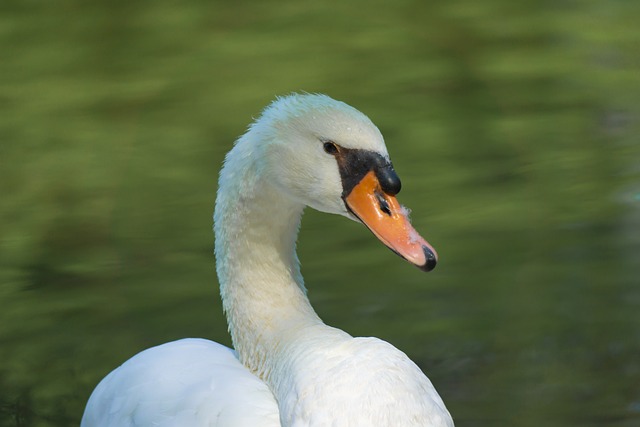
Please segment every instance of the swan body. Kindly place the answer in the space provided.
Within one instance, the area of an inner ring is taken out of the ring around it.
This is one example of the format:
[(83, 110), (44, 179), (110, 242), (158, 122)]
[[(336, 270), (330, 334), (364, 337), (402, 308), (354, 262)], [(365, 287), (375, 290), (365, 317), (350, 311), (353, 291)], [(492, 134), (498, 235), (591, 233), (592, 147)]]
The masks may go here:
[(427, 271), (434, 267), (437, 256), (431, 246), (410, 226), (405, 211), (394, 197), (401, 188), (380, 132), (365, 115), (345, 104), (323, 95), (303, 94), (280, 98), (269, 106), (228, 153), (221, 174), (214, 218), (216, 264), (222, 299), (235, 351), (203, 339), (184, 339), (142, 351), (105, 377), (90, 397), (82, 421), (82, 427), (177, 426), (289, 426), (296, 427), (329, 426), (402, 426), (453, 427), (451, 416), (428, 378), (403, 352), (377, 338), (355, 338), (341, 330), (325, 325), (310, 305), (300, 271), (295, 246), (303, 209), (307, 206), (364, 223), (380, 241), (413, 264)]
[(212, 341), (201, 339), (182, 339), (145, 350), (129, 360), (102, 380), (91, 395), (82, 422), (82, 426), (156, 426), (161, 427), (196, 426), (280, 427), (277, 402), (266, 384), (241, 364), (232, 350)]

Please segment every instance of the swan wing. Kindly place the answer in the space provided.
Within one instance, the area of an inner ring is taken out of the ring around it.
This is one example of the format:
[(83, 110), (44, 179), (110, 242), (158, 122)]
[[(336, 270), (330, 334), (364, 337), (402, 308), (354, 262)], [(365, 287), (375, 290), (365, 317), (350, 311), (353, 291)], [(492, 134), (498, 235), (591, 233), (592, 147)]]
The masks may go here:
[(83, 416), (81, 427), (130, 427), (137, 426), (172, 427), (276, 427), (280, 426), (278, 406), (272, 393), (266, 384), (239, 362), (234, 351), (215, 342), (202, 339), (182, 339), (145, 350), (127, 361), (104, 378), (92, 393)]

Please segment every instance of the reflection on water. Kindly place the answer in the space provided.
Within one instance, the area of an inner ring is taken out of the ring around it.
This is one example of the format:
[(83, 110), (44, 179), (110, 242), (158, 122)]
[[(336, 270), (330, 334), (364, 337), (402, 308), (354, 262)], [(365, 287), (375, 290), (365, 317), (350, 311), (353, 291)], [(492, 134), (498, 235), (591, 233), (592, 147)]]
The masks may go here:
[(436, 246), (442, 261), (429, 275), (408, 266), (379, 244), (358, 224), (310, 211), (305, 215), (299, 250), (311, 299), (324, 321), (356, 335), (378, 335), (407, 352), (432, 378), (459, 426), (631, 426), (640, 424), (640, 288), (640, 181), (638, 137), (638, 5), (632, 2), (560, 2), (555, 6), (491, 0), (481, 3), (459, 0), (451, 2), (398, 2), (385, 5), (281, 3), (277, 8), (257, 1), (240, 5), (157, 2), (66, 2), (29, 8), (20, 2), (7, 2), (0, 17), (0, 43), (3, 53), (0, 84), (0, 194), (0, 426), (77, 426), (87, 397), (102, 376), (133, 354), (149, 346), (187, 336), (202, 336), (229, 344), (218, 298), (212, 256), (211, 216), (217, 172), (230, 143), (274, 95), (299, 90), (326, 92), (365, 111), (381, 128), (404, 186), (399, 200), (411, 208), (414, 225)]

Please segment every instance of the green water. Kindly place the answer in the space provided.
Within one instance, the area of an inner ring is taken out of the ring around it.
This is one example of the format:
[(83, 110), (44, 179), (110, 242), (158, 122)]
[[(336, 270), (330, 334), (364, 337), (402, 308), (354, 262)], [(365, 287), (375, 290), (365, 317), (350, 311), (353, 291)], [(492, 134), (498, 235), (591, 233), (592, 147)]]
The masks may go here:
[(224, 154), (246, 126), (275, 95), (304, 90), (326, 93), (364, 110), (381, 129), (404, 187), (398, 199), (412, 209), (413, 223), (438, 249), (442, 262), (427, 275), (396, 258), (358, 224), (310, 211), (305, 216), (298, 249), (311, 300), (324, 321), (356, 335), (377, 335), (406, 351), (431, 377), (459, 426), (640, 426), (640, 62), (640, 3), (632, 1), (541, 1), (478, 0), (368, 2), (72, 1), (3, 0), (0, 4), (0, 426), (77, 426), (90, 391), (105, 374), (141, 349), (171, 340), (199, 335), (228, 344), (213, 265), (211, 219), (217, 175)]

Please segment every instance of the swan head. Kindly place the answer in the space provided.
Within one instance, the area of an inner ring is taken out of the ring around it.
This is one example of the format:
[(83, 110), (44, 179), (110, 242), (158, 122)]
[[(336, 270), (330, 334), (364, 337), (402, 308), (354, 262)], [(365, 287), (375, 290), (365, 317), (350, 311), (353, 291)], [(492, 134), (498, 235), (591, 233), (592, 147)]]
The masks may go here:
[(248, 133), (256, 135), (261, 142), (257, 149), (263, 162), (261, 176), (297, 202), (323, 212), (338, 214), (363, 223), (377, 238), (398, 255), (425, 271), (433, 269), (437, 261), (437, 254), (431, 245), (419, 235), (409, 222), (407, 210), (399, 204), (395, 196), (401, 190), (401, 182), (391, 162), (381, 133), (368, 117), (353, 107), (324, 95), (314, 94), (296, 94), (276, 99), (251, 126)]

